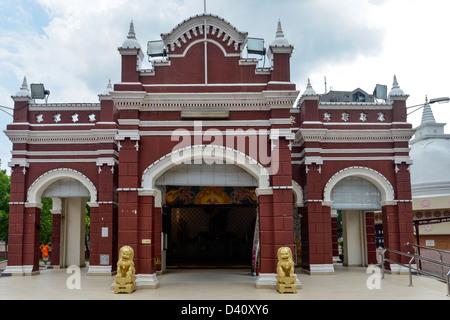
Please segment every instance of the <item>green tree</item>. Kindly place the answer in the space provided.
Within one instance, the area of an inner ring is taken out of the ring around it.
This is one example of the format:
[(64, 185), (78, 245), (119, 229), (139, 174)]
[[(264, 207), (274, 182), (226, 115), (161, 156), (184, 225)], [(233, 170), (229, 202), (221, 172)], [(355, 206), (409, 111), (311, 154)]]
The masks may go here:
[(7, 240), (8, 236), (9, 216), (9, 212), (10, 190), (10, 177), (7, 175), (6, 170), (1, 170), (0, 173), (0, 240)]
[(5, 242), (7, 246), (8, 240), (9, 215), (10, 190), (10, 177), (7, 175), (6, 170), (1, 170), (0, 173), (0, 240)]
[(52, 199), (48, 198), (42, 198), (42, 202), (40, 228), (40, 242), (43, 243), (47, 243), (51, 242), (52, 234), (52, 215), (50, 211), (52, 208)]

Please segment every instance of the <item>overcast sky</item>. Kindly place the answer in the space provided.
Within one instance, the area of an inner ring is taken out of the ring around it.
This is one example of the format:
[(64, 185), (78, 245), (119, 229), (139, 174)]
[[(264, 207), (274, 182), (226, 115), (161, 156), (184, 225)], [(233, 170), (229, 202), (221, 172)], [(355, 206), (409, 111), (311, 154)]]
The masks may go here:
[[(241, 31), (248, 32), (249, 36), (265, 38), (266, 46), (275, 38), (277, 22), (281, 20), (285, 36), (294, 46), (290, 75), (298, 90), (304, 91), (309, 77), (317, 94), (325, 91), (324, 77), (326, 77), (328, 89), (352, 91), (358, 87), (371, 94), (376, 84), (386, 84), (390, 91), (395, 73), (401, 88), (409, 96), (408, 106), (424, 103), (426, 94), (429, 98), (450, 97), (450, 65), (449, 61), (450, 1), (442, 0), (207, 0), (207, 12), (221, 16)], [(127, 36), (130, 20), (134, 21), (138, 41), (144, 49), (148, 40), (160, 40), (160, 34), (169, 32), (178, 24), (191, 16), (203, 13), (204, 0), (13, 0), (0, 0), (0, 106), (13, 107), (12, 97), (19, 89), (26, 74), (29, 83), (43, 83), (50, 92), (49, 102), (97, 102), (99, 93), (104, 92), (110, 78), (113, 83), (120, 82), (120, 55), (117, 50)], [(1, 168), (5, 169), (10, 158), (11, 143), (2, 131), (0, 135)], [(433, 111), (437, 122), (450, 122), (450, 104), (435, 105)], [(3, 131), (13, 119), (1, 111), (0, 125)], [(416, 128), (420, 123), (421, 111), (412, 115), (409, 120)]]

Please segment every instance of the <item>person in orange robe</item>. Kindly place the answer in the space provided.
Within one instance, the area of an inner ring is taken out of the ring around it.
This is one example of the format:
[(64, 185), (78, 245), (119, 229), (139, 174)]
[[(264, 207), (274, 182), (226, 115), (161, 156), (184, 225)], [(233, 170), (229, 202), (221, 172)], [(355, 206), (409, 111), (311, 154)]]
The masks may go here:
[(42, 255), (42, 257), (44, 261), (44, 262), (46, 265), (49, 259), (49, 253), (50, 247), (46, 244), (42, 244), (40, 247)]

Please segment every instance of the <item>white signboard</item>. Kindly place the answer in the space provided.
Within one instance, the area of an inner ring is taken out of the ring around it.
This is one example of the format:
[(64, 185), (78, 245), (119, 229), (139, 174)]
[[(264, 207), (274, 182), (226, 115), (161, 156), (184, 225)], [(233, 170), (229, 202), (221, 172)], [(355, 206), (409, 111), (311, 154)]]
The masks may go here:
[(429, 247), (434, 247), (435, 245), (435, 240), (426, 240), (425, 243), (426, 246)]

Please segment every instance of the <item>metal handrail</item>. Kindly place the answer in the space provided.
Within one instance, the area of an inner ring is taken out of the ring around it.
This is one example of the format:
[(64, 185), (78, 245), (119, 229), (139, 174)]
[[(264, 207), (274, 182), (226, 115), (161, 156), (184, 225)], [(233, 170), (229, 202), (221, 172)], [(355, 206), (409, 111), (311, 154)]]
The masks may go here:
[[(413, 268), (419, 275), (419, 272), (437, 278), (442, 281), (446, 282), (447, 286), (447, 296), (450, 296), (450, 270), (446, 276), (438, 276), (432, 273), (412, 267), (412, 263), (415, 259), (417, 267), (417, 261), (421, 261), (421, 260), (443, 266), (450, 267), (450, 264), (439, 261), (430, 258), (419, 256), (415, 250), (415, 254), (411, 254), (387, 248), (385, 248), (382, 253), (382, 259), (381, 263), (382, 271), (382, 279), (384, 279), (385, 269), (385, 261), (406, 267), (408, 267), (409, 271), (409, 286), (413, 286), (412, 283), (412, 272)], [(385, 258), (385, 252), (390, 252), (409, 257), (411, 258), (407, 265), (390, 259)], [(412, 245), (408, 243), (406, 244), (412, 246)], [(437, 248), (433, 250), (438, 250)]]
[[(425, 257), (420, 256), (420, 248), (436, 252), (439, 255), (441, 264), (442, 263), (444, 263), (442, 253), (449, 254), (450, 254), (450, 251), (449, 251), (422, 246), (407, 242), (407, 246), (412, 246), (415, 251), (415, 255), (419, 257), (420, 257), (419, 260), (420, 262), (420, 259), (427, 261), (429, 260), (422, 259)], [(441, 265), (441, 278), (444, 279), (444, 266), (446, 265)], [(420, 273), (422, 271), (418, 271), (420, 275)]]
[[(384, 279), (385, 271), (385, 263), (386, 261), (392, 263), (400, 265), (406, 267), (408, 267), (409, 271), (409, 286), (413, 286), (412, 281), (412, 262), (415, 258), (415, 255), (413, 255), (409, 253), (402, 252), (395, 250), (387, 248), (385, 248), (382, 253), (382, 259), (381, 263), (382, 271), (382, 279)], [(385, 258), (385, 255), (386, 251), (403, 255), (411, 257), (410, 262), (409, 260), (408, 265), (406, 265), (397, 261)]]

